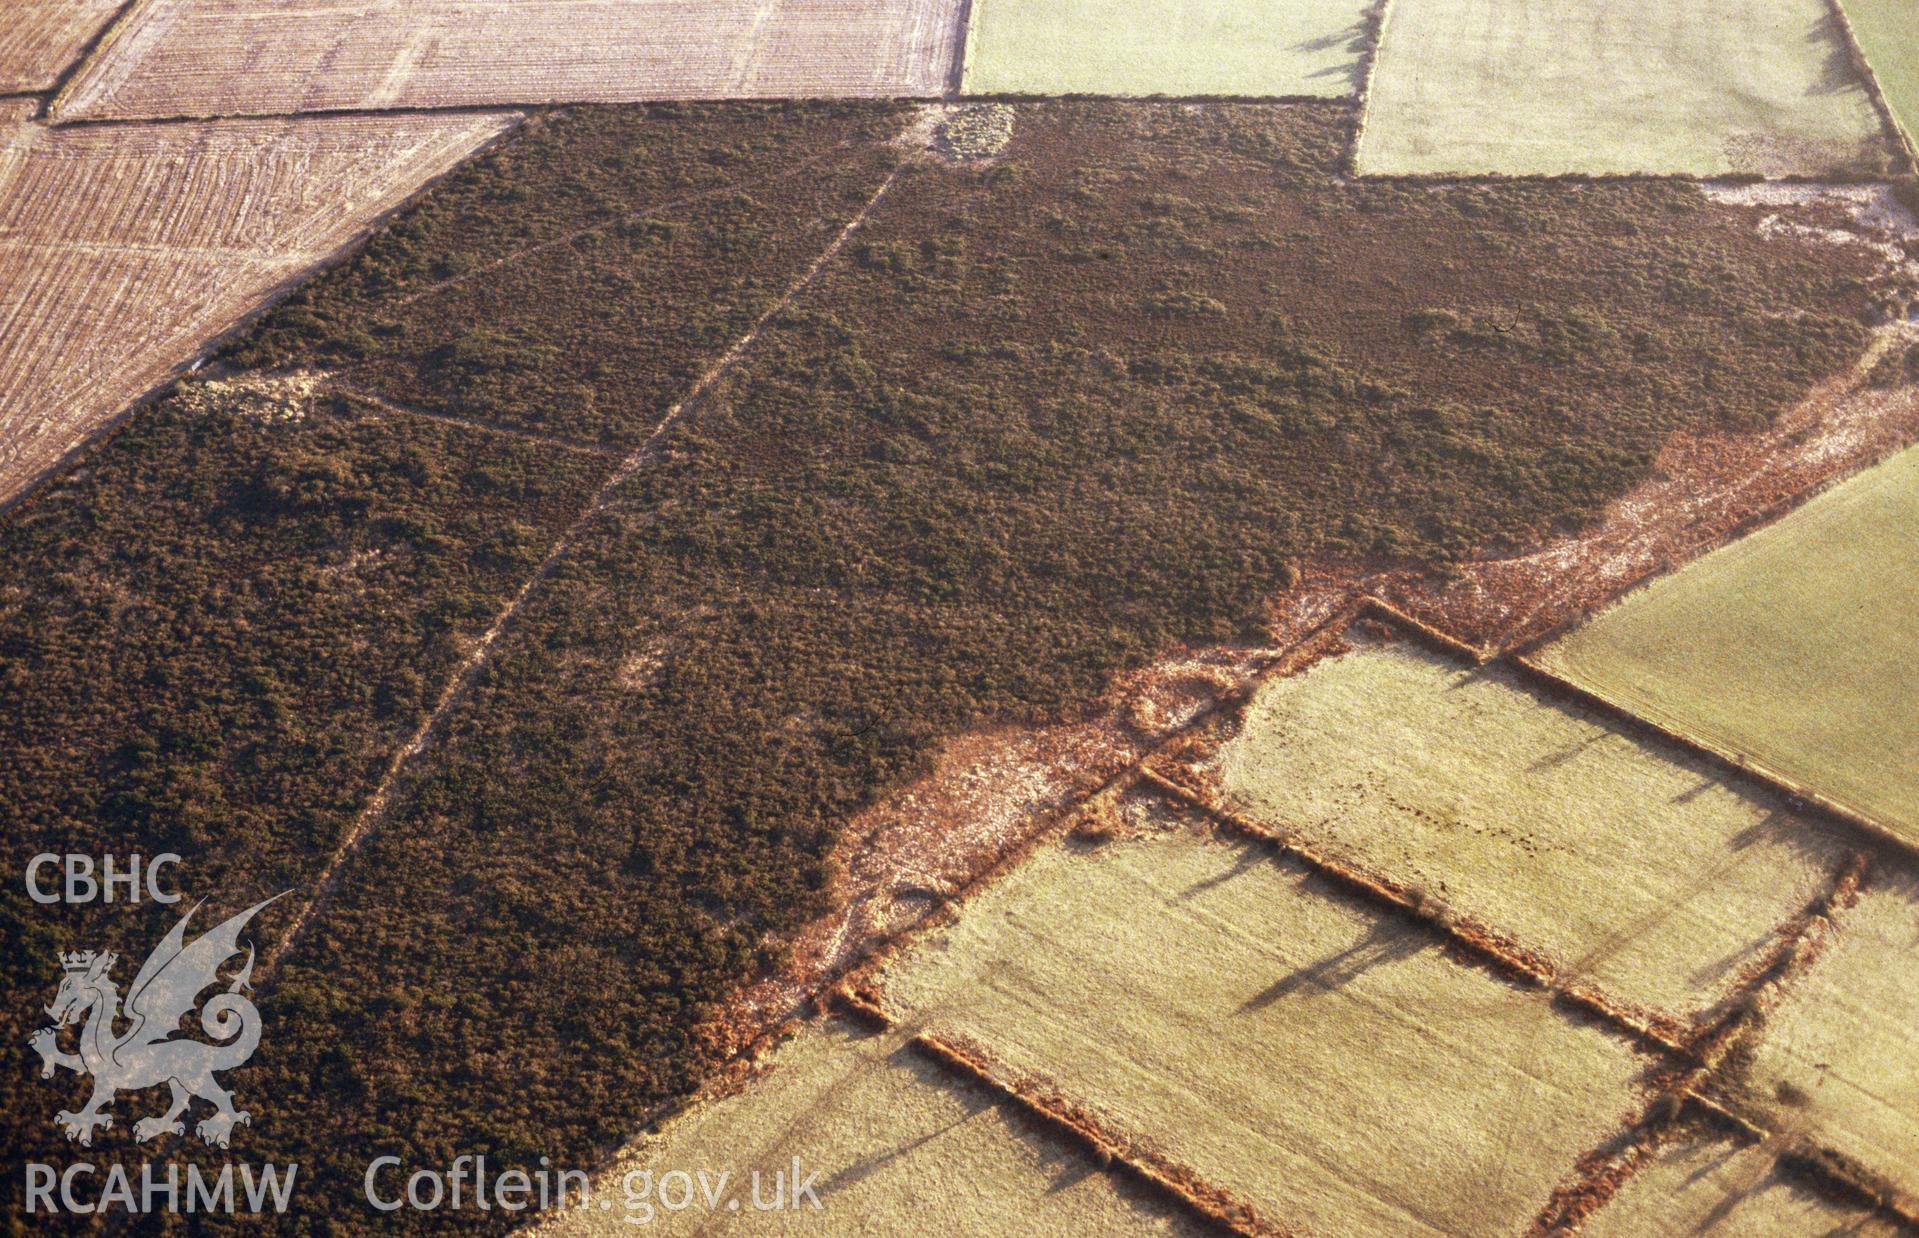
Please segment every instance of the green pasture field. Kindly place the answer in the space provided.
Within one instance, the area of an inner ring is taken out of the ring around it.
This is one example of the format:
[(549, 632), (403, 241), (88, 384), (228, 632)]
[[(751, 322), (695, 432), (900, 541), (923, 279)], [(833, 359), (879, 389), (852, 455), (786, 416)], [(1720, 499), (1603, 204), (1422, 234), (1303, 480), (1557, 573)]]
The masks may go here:
[(1178, 825), (1136, 840), (1063, 844), (1040, 854), (970, 901), (955, 924), (923, 938), (884, 978), (884, 1000), (899, 1018), (978, 1046), (996, 1067), (1055, 1089), (1117, 1132), (1257, 1208), (1270, 1223), (1316, 1233), (1506, 1233), (1522, 1231), (1578, 1154), (1607, 1137), (1633, 1105), (1643, 1060), (1608, 1032), (1559, 1014), (1548, 998), (1454, 961), (1423, 926), (1347, 898), (1261, 843), (1226, 842)]
[(1456, 910), (1503, 931), (1622, 1000), (1686, 1018), (1726, 998), (1741, 968), (1763, 956), (1777, 929), (1829, 885), (1848, 856), (1845, 840), (1669, 745), (1649, 744), (1625, 728), (1546, 696), (1502, 668), (1469, 668), (1408, 643), (1371, 643), (1263, 687), (1215, 761), (1227, 804), (1242, 814), (1293, 832), (1369, 868), (1418, 885)]
[(1910, 0), (1842, 0), (1849, 21), (1892, 112), (1910, 139), (1919, 143), (1919, 7)]
[(1686, 4), (1648, 4), (1637, 0), (1392, 0), (1369, 93), (1357, 164), (1363, 173), (1396, 175), (1613, 173), (1827, 175), (1875, 169), (1889, 153), (1866, 87), (1850, 66), (1837, 22), (1823, 0), (1702, 0)]
[(1358, 91), (1368, 0), (1177, 0), (1173, 4), (1120, 0), (976, 0), (969, 30), (964, 89), (974, 94), (1188, 95), (1350, 97)]
[(1909, 450), (1821, 495), (1785, 518), (1649, 585), (1536, 653), (1539, 663), (1643, 716), (1744, 759), (1919, 841), (1919, 729), (1910, 725), (1919, 677), (1919, 450)]

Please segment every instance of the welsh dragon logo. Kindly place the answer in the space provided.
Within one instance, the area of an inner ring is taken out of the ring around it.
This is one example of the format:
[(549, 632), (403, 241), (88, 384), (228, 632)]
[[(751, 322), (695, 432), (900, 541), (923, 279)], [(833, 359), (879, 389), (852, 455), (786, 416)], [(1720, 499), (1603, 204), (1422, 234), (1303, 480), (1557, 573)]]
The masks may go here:
[[(214, 1075), (246, 1063), (259, 1044), (261, 1021), (257, 1008), (240, 990), (249, 989), (254, 957), (250, 944), (245, 965), (224, 992), (211, 997), (201, 1009), (200, 1026), (217, 1044), (175, 1037), (201, 992), (217, 982), (220, 967), (241, 950), (237, 940), (244, 926), (274, 898), (239, 913), (186, 945), (184, 933), (196, 907), (188, 911), (149, 955), (132, 982), (122, 1014), (120, 989), (110, 976), (118, 955), (91, 951), (59, 955), (65, 975), (52, 1005), (45, 1008), (56, 1024), (36, 1032), (27, 1042), (43, 1059), (41, 1078), (52, 1078), (57, 1065), (93, 1078), (93, 1093), (81, 1112), (60, 1111), (54, 1119), (70, 1139), (91, 1146), (94, 1130), (112, 1127), (113, 1116), (103, 1111), (121, 1090), (136, 1091), (168, 1084), (172, 1101), (164, 1115), (140, 1119), (133, 1127), (137, 1142), (186, 1133), (182, 1118), (195, 1096), (214, 1105), (217, 1112), (197, 1124), (196, 1131), (207, 1144), (226, 1148), (234, 1126), (250, 1123), (248, 1111), (234, 1109), (231, 1096)], [(84, 1019), (75, 1054), (59, 1047), (61, 1029)]]

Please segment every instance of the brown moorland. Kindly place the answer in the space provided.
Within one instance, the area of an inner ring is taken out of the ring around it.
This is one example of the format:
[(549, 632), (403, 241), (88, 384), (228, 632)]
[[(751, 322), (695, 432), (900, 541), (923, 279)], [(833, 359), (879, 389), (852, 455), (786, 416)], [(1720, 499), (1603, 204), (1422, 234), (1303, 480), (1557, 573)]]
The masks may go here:
[[(893, 146), (841, 164), (846, 179), (790, 215), (750, 207), (675, 233), (711, 270), (731, 270), (730, 234), (749, 228), (751, 253), (788, 253), (767, 235), (811, 232), (822, 244), (890, 182), (864, 226), (574, 533), (390, 802), (263, 997), (279, 1030), (248, 1069), (280, 1106), (248, 1146), (312, 1168), (302, 1205), (318, 1215), (356, 1216), (367, 1139), (419, 1165), (483, 1147), (495, 1163), (582, 1163), (610, 1151), (653, 1106), (685, 1095), (712, 1065), (702, 1020), (770, 955), (770, 935), (823, 908), (839, 824), (919, 772), (942, 739), (992, 721), (1073, 715), (1123, 672), (1174, 646), (1252, 632), (1301, 559), (1428, 565), (1584, 518), (1643, 478), (1665, 438), (1680, 427), (1762, 425), (1863, 351), (1875, 268), (1859, 253), (1761, 233), (1758, 211), (1713, 205), (1691, 185), (1646, 182), (1412, 187), (1347, 182), (1338, 172), (1351, 117), (1336, 107), (1070, 104), (1019, 107), (1011, 146), (984, 162), (915, 161), (886, 182)], [(555, 121), (411, 211), (382, 244), (270, 320), (234, 358), (321, 368), (505, 424), (632, 443), (686, 392), (622, 388), (636, 355), (660, 386), (703, 371), (719, 353), (650, 361), (629, 342), (703, 311), (678, 272), (626, 243), (603, 243), (506, 295), (447, 306), (407, 286), (365, 291), (371, 267), (422, 261), (479, 286), (523, 226), (548, 237), (543, 186), (578, 156), (554, 146)], [(624, 186), (617, 154), (659, 114), (581, 108), (563, 122), (605, 154), (579, 177)], [(735, 115), (740, 131), (805, 132), (817, 108), (676, 109), (676, 119)], [(414, 354), (392, 342), (444, 330), (448, 319), (509, 345)], [(773, 262), (751, 304), (770, 308), (799, 271)], [(897, 109), (842, 107), (832, 113), (883, 132)], [(475, 241), (439, 254), (430, 239), (471, 227)], [(618, 333), (584, 330), (593, 313), (625, 323)], [(563, 385), (582, 397), (543, 423)]]

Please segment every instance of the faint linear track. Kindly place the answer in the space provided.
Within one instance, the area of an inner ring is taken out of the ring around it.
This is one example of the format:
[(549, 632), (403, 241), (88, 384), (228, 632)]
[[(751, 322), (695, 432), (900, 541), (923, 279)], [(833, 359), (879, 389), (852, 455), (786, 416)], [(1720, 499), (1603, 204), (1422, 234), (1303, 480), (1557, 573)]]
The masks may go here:
[(841, 141), (832, 148), (776, 174), (751, 180), (730, 182), (680, 197), (659, 202), (604, 223), (585, 226), (538, 244), (510, 252), (473, 270), (449, 277), (410, 293), (395, 302), (395, 308), (403, 308), (440, 292), (502, 269), (523, 260), (565, 247), (585, 237), (602, 234), (623, 224), (654, 218), (664, 211), (673, 210), (717, 197), (783, 182), (820, 165), (835, 151), (852, 148), (849, 142)]
[(397, 751), (357, 817), (314, 882), (310, 896), (264, 960), (258, 984), (266, 987), (276, 979), (281, 963), (337, 889), (344, 866), (368, 836), (386, 822), (397, 783), (429, 745), (455, 707), (463, 701), (489, 663), (500, 637), (571, 549), (582, 530), (609, 509), (620, 486), (655, 458), (660, 443), (699, 399), (753, 346), (766, 326), (820, 275), (896, 183), (901, 170), (896, 167), (816, 258), (754, 324), (696, 379), (683, 397), (670, 407), (641, 445), (627, 455), (483, 633), (407, 743)]
[(620, 448), (582, 439), (531, 432), (403, 405), (346, 381), (335, 378), (327, 380), (327, 387), (371, 406), (388, 415), (404, 419), (418, 419), (575, 452), (623, 460), (628, 454)]

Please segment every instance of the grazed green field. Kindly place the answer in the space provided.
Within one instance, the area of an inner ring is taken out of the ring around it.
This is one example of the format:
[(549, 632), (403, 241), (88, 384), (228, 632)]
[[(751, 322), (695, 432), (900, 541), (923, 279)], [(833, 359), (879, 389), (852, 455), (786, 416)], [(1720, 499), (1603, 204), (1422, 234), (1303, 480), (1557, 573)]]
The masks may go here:
[(1372, 869), (1420, 885), (1458, 910), (1500, 929), (1625, 1000), (1685, 1017), (1724, 998), (1739, 969), (1765, 951), (1776, 929), (1829, 884), (1846, 857), (1844, 841), (1674, 749), (1647, 744), (1622, 728), (1540, 694), (1498, 668), (1468, 669), (1407, 643), (1370, 644), (1263, 687), (1217, 760), (1227, 803), (1245, 815), (1295, 831)]
[(1576, 1156), (1608, 1134), (1634, 1101), (1641, 1062), (1624, 1041), (1558, 1013), (1547, 998), (1450, 959), (1433, 936), (1404, 919), (1349, 900), (1261, 844), (1227, 843), (1178, 827), (1137, 841), (1062, 845), (1040, 854), (971, 901), (955, 925), (927, 936), (885, 978), (885, 1001), (904, 1018), (978, 1044), (999, 1067), (1047, 1082), (1110, 1126), (1258, 1208), (1271, 1223), (1317, 1234), (1520, 1232)]
[(1368, 103), (1358, 167), (1372, 174), (1504, 173), (1820, 174), (1860, 169), (1885, 157), (1882, 131), (1867, 91), (1846, 60), (1842, 34), (1823, 0), (1699, 0), (1686, 4), (1649, 4), (1639, 0), (1396, 0), (1389, 9)]
[(1891, 109), (1910, 138), (1919, 143), (1919, 6), (1911, 0), (1842, 0), (1852, 27)]
[(1916, 840), (1919, 835), (1919, 728), (1911, 724), (1919, 695), (1919, 488), (1919, 450), (1910, 450), (1822, 495), (1786, 518), (1646, 587), (1539, 652), (1536, 660), (1637, 713), (1748, 759)]
[(971, 93), (1348, 97), (1357, 91), (1367, 0), (1163, 0), (976, 0), (969, 32), (964, 88)]

